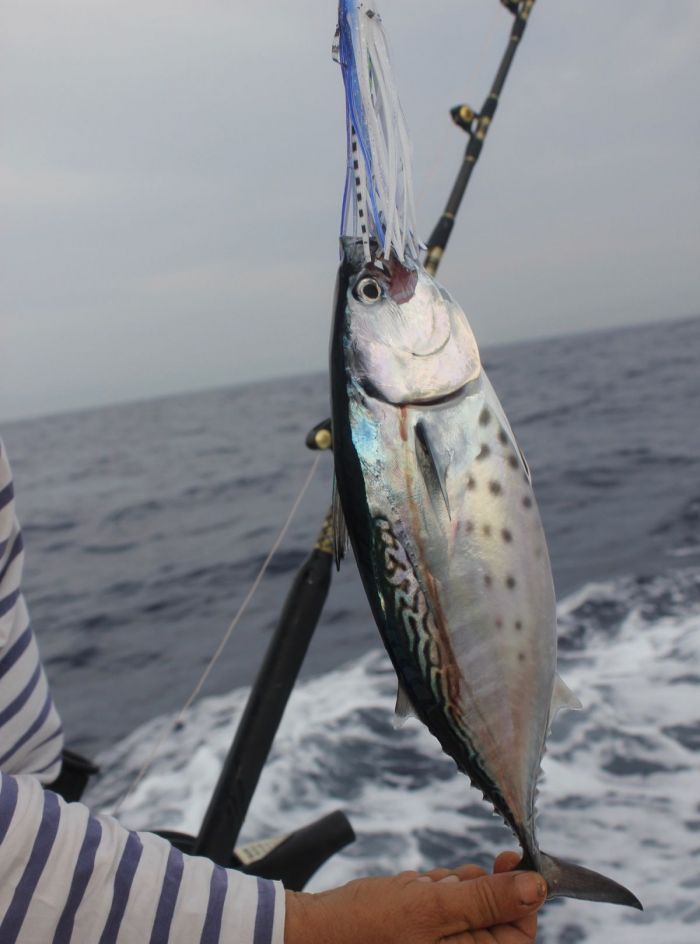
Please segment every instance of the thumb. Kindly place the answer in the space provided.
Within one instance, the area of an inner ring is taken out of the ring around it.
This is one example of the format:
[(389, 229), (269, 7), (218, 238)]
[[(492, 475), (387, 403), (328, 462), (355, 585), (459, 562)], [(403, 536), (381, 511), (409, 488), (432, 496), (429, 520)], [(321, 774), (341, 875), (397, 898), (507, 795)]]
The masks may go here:
[(511, 872), (493, 875), (486, 875), (466, 882), (438, 884), (435, 889), (439, 895), (447, 922), (459, 925), (458, 931), (483, 929), (516, 921), (533, 912), (543, 903), (548, 889), (543, 878), (535, 872)]

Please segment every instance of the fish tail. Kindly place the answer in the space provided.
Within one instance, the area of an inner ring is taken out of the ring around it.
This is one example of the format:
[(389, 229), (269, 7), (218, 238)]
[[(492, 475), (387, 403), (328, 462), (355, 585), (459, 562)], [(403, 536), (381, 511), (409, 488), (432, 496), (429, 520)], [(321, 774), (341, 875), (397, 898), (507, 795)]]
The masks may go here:
[(642, 905), (633, 893), (615, 881), (590, 869), (556, 858), (545, 853), (540, 853), (538, 869), (545, 879), (548, 887), (548, 898), (564, 897), (617, 904), (643, 910)]

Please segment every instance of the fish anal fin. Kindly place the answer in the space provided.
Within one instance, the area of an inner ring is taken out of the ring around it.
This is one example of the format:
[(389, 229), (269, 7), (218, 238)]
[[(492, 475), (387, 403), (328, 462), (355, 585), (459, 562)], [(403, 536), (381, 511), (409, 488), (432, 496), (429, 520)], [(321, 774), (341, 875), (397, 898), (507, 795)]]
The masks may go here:
[(331, 513), (331, 518), (333, 534), (333, 539), (334, 557), (337, 569), (340, 570), (340, 562), (346, 555), (348, 540), (347, 530), (344, 516), (338, 492), (336, 479), (334, 475), (333, 479)]
[(569, 688), (559, 675), (556, 675), (550, 710), (549, 721), (550, 727), (559, 711), (563, 709), (578, 710), (582, 710), (583, 706), (581, 702), (575, 694)]
[(416, 715), (412, 705), (404, 689), (399, 682), (397, 693), (394, 722), (395, 727), (402, 727), (406, 720), (410, 717), (415, 717)]
[(446, 474), (438, 460), (437, 454), (431, 442), (426, 425), (423, 421), (419, 420), (415, 427), (416, 456), (419, 468), (429, 494), (434, 505), (443, 504), (451, 521), (451, 515), (448, 494), (446, 484)]

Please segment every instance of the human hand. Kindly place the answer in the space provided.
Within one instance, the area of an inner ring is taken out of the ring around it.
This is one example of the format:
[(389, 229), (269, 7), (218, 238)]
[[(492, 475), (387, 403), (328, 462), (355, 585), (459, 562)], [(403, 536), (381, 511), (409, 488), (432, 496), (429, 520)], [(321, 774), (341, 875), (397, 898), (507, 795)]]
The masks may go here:
[(538, 910), (546, 896), (546, 885), (541, 876), (531, 872), (514, 872), (521, 856), (511, 852), (502, 854), (495, 860), (493, 876), (473, 864), (452, 870), (437, 869), (425, 874), (406, 872), (396, 876), (360, 879), (334, 890), (318, 894), (288, 893), (284, 944), (531, 944), (535, 940)]

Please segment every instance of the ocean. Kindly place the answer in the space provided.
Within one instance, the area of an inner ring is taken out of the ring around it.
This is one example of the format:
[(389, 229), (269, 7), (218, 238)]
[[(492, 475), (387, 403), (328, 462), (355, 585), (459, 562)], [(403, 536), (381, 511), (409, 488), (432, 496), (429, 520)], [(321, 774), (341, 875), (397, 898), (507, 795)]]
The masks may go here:
[[(700, 320), (694, 319), (498, 347), (484, 352), (484, 361), (530, 464), (549, 544), (559, 601), (560, 673), (584, 703), (584, 711), (560, 716), (549, 739), (539, 802), (539, 835), (543, 849), (617, 877), (644, 901), (644, 914), (592, 903), (556, 902), (544, 909), (539, 940), (546, 943), (695, 944), (700, 936), (700, 387)], [(260, 567), (314, 460), (303, 444), (307, 430), (329, 414), (327, 380), (322, 374), (8, 423), (1, 430), (13, 467), (27, 551), (25, 593), (70, 746), (98, 759), (103, 771), (86, 798), (95, 809), (111, 810), (195, 684)], [(363, 874), (477, 861), (485, 865), (498, 849), (514, 847), (509, 833), (417, 721), (396, 730), (392, 723), (395, 682), (350, 558), (334, 577), (329, 599), (249, 814), (244, 840), (288, 831), (338, 807), (348, 813), (359, 839), (317, 873), (311, 888), (324, 888)], [(254, 601), (184, 723), (159, 747), (153, 766), (119, 813), (131, 828), (196, 830), (293, 574), (313, 545), (330, 497), (330, 456), (324, 456), (300, 509)]]

